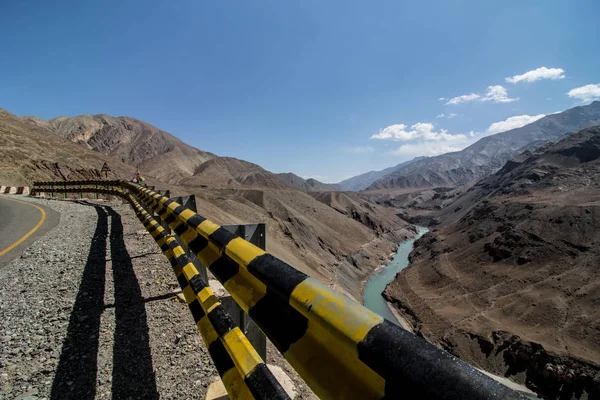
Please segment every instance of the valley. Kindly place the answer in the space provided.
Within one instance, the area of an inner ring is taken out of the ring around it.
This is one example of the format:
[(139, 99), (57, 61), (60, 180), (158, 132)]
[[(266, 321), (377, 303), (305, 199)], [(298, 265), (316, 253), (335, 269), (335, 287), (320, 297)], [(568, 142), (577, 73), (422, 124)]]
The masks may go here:
[(333, 185), (287, 173), (273, 173), (253, 163), (196, 149), (168, 133), (134, 118), (91, 115), (45, 121), (34, 117), (19, 117), (0, 110), (0, 179), (15, 185), (27, 185), (36, 179), (98, 179), (103, 162), (111, 166), (110, 179), (129, 179), (139, 170), (152, 185), (171, 190), (173, 195), (195, 194), (199, 213), (220, 224), (264, 222), (267, 226), (267, 248), (270, 253), (359, 302), (363, 285), (398, 250), (399, 244), (418, 236), (418, 225), (428, 226), (430, 231), (416, 241), (406, 268), (393, 272), (378, 290), (366, 294), (383, 308), (390, 304), (417, 334), (479, 368), (514, 380), (551, 399), (577, 392), (593, 397), (600, 391), (600, 333), (598, 303), (600, 294), (598, 221), (600, 217), (600, 128), (592, 127), (573, 134), (572, 130), (600, 124), (600, 101), (543, 118), (521, 128), (487, 137), (460, 152), (434, 157), (421, 157), (381, 171), (373, 171)]
[(222, 157), (190, 147), (170, 134), (141, 121), (126, 117), (114, 118), (106, 115), (62, 117), (47, 121), (32, 117), (18, 117), (0, 109), (0, 179), (4, 184), (29, 185), (36, 180), (99, 179), (101, 167), (105, 161), (112, 168), (107, 178), (130, 180), (139, 168), (149, 184), (171, 191), (173, 195), (196, 195), (198, 212), (220, 224), (265, 222), (267, 226), (267, 248), (272, 254), (356, 300), (360, 299), (360, 283), (378, 266), (385, 263), (400, 241), (414, 235), (414, 227), (395, 215), (394, 211), (368, 201), (351, 192), (340, 193), (324, 191), (332, 186), (311, 179), (305, 180), (293, 174), (274, 174), (255, 164), (229, 157)]
[(600, 208), (600, 127), (594, 127), (569, 136), (559, 142), (522, 155), (506, 164), (500, 171), (480, 181), (443, 208), (428, 212), (434, 225), (429, 233), (416, 241), (409, 267), (403, 270), (386, 289), (384, 296), (395, 305), (421, 335), (480, 368), (511, 378), (551, 398), (583, 393), (592, 398), (597, 395), (600, 375), (600, 329), (597, 303), (600, 298), (598, 215)]

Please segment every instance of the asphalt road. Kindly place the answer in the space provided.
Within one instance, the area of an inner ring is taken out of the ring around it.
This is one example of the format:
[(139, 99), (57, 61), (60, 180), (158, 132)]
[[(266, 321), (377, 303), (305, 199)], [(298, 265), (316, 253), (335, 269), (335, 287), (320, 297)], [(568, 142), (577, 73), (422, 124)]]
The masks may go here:
[(21, 196), (0, 195), (0, 268), (19, 256), (21, 252), (39, 238), (48, 232), (58, 224), (60, 217), (57, 212), (49, 208), (34, 202), (28, 201), (28, 198)]

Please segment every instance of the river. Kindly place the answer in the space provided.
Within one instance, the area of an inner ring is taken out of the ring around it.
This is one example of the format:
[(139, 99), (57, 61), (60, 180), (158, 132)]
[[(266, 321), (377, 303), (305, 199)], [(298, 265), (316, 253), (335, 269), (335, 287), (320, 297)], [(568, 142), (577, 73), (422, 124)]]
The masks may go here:
[(391, 262), (377, 273), (371, 277), (364, 287), (363, 292), (363, 300), (366, 307), (394, 323), (401, 326), (400, 322), (395, 318), (382, 294), (388, 284), (395, 278), (396, 274), (408, 265), (408, 256), (412, 250), (414, 241), (424, 235), (429, 230), (424, 227), (418, 227), (419, 234), (414, 238), (402, 242), (399, 247)]

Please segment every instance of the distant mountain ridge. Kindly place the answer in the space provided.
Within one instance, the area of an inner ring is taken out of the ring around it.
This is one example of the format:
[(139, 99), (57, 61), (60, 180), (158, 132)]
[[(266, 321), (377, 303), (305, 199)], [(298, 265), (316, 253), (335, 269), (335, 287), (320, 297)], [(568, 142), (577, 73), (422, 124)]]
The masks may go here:
[(309, 192), (332, 191), (340, 191), (344, 189), (338, 184), (331, 184), (323, 183), (315, 179), (311, 178), (305, 179), (295, 174), (291, 173), (280, 173), (276, 174), (284, 180), (291, 186), (297, 189), (303, 190)]
[(555, 141), (570, 133), (592, 126), (600, 124), (600, 101), (596, 101), (586, 106), (578, 106), (560, 113), (548, 115), (544, 118), (522, 127), (485, 137), (463, 150), (421, 160), (407, 164), (373, 182), (366, 190), (372, 190), (396, 188), (421, 188), (447, 186), (456, 186), (474, 182), (495, 172), (501, 168), (507, 160), (526, 150), (531, 149), (544, 142)]
[(336, 184), (343, 190), (350, 191), (358, 191), (366, 189), (376, 181), (395, 171), (400, 168), (413, 162), (428, 158), (426, 157), (417, 157), (413, 159), (379, 171), (372, 171), (346, 179)]

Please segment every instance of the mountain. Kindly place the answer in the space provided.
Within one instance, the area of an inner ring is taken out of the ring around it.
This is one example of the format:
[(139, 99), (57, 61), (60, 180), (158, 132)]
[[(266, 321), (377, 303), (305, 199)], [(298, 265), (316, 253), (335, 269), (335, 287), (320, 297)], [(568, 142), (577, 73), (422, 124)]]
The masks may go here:
[[(116, 118), (108, 115), (82, 115), (74, 117), (60, 117), (46, 121), (35, 117), (23, 117), (24, 121), (46, 129), (66, 139), (79, 144), (91, 150), (105, 154), (125, 163), (138, 166), (148, 174), (155, 176), (161, 179), (175, 183), (179, 178), (190, 176), (203, 163), (217, 156), (191, 147), (172, 135), (145, 122), (129, 117), (120, 117)], [(169, 171), (163, 170), (162, 165), (170, 165)]]
[(402, 167), (416, 161), (427, 158), (428, 157), (417, 157), (412, 160), (399, 164), (393, 167), (389, 167), (383, 170), (377, 171), (370, 171), (366, 173), (352, 177), (342, 181), (337, 184), (342, 190), (349, 191), (358, 191), (366, 189), (376, 181), (380, 179)]
[(326, 184), (312, 178), (306, 179), (300, 177), (292, 173), (280, 173), (276, 175), (281, 177), (286, 183), (292, 187), (297, 189), (302, 190), (309, 192), (318, 191), (338, 191), (342, 188), (337, 184)]
[(107, 115), (83, 115), (74, 117), (60, 117), (46, 121), (35, 117), (23, 117), (23, 121), (54, 133), (85, 148), (108, 155), (125, 163), (138, 167), (147, 174), (155, 177), (168, 184), (202, 187), (215, 187), (219, 188), (240, 187), (292, 188), (283, 179), (255, 164), (229, 157), (219, 157), (211, 153), (200, 150), (186, 144), (174, 136), (143, 121), (128, 117), (114, 117)]
[(198, 210), (213, 221), (223, 224), (254, 223), (261, 222), (266, 223), (267, 235), (267, 251), (354, 299), (359, 300), (361, 283), (376, 269), (387, 262), (401, 240), (414, 235), (414, 227), (396, 216), (391, 209), (372, 204), (366, 205), (357, 200), (354, 211), (350, 205), (334, 208), (325, 202), (313, 197), (323, 193), (275, 189), (205, 189), (194, 191)]
[(448, 186), (456, 186), (474, 182), (499, 170), (507, 160), (528, 149), (532, 149), (545, 142), (558, 140), (567, 134), (588, 127), (600, 124), (600, 101), (595, 101), (589, 105), (576, 107), (560, 113), (549, 115), (526, 126), (483, 138), (472, 145), (460, 151), (429, 158), (410, 163), (379, 179), (369, 186), (368, 190), (399, 188), (418, 188)]
[[(16, 116), (0, 108), (0, 181), (3, 185), (20, 186), (29, 186), (34, 180), (68, 179), (95, 179), (104, 178), (100, 171), (104, 163), (108, 163), (111, 169), (108, 177), (114, 179), (130, 179), (134, 176), (136, 169), (132, 166), (65, 140), (58, 136), (37, 125), (33, 125)], [(155, 181), (154, 177), (149, 177), (150, 184)]]
[(562, 140), (533, 152), (529, 151), (508, 162), (497, 173), (481, 180), (439, 213), (440, 225), (416, 242), (410, 257), (412, 264), (399, 273), (384, 295), (401, 309), (422, 335), (471, 363), (503, 376), (515, 375), (515, 379), (524, 381), (546, 398), (571, 398), (573, 392), (593, 396), (600, 384), (600, 253), (600, 125), (568, 136)]
[[(281, 189), (292, 189), (292, 187), (276, 174), (266, 170), (256, 164), (230, 157), (214, 157), (198, 166), (191, 176), (185, 177), (176, 181), (177, 184), (189, 187), (237, 188), (247, 187)], [(167, 164), (165, 168), (170, 168)]]
[[(140, 121), (128, 117), (88, 116), (58, 119), (47, 121), (32, 117), (21, 118), (0, 109), (0, 183), (4, 185), (30, 185), (35, 180), (48, 179), (101, 178), (100, 169), (105, 161), (112, 169), (108, 178), (132, 179), (138, 166), (149, 183), (171, 191), (175, 195), (195, 194), (198, 212), (219, 224), (265, 223), (268, 229), (267, 251), (352, 298), (359, 299), (361, 283), (380, 265), (386, 263), (399, 242), (414, 234), (414, 227), (401, 219), (391, 210), (359, 199), (349, 198), (329, 203), (323, 198), (319, 199), (287, 182), (283, 177), (272, 173), (255, 164), (229, 157), (221, 157), (192, 148), (167, 133)], [(311, 188), (330, 189), (330, 186), (313, 180), (305, 180)], [(170, 157), (182, 157), (178, 162), (169, 162)], [(160, 175), (167, 182), (156, 179), (153, 173)]]
[(368, 227), (378, 233), (383, 233), (393, 228), (390, 222), (395, 220), (394, 210), (376, 205), (361, 198), (357, 195), (351, 192), (339, 192), (331, 191), (329, 192), (312, 192), (311, 195), (316, 199), (322, 203)]

